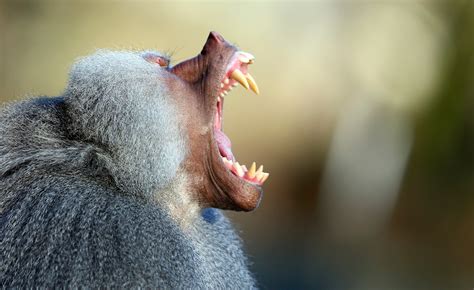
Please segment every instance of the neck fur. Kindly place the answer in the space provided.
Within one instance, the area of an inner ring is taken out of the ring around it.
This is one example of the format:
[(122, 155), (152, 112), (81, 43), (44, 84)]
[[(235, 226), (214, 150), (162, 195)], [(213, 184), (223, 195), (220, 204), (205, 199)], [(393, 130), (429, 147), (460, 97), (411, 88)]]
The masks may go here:
[(168, 212), (172, 219), (184, 230), (186, 230), (190, 228), (199, 216), (199, 213), (201, 209), (197, 201), (192, 197), (189, 178), (181, 169), (176, 175), (172, 182), (169, 183), (169, 186), (155, 193), (154, 198), (156, 202), (168, 210)]

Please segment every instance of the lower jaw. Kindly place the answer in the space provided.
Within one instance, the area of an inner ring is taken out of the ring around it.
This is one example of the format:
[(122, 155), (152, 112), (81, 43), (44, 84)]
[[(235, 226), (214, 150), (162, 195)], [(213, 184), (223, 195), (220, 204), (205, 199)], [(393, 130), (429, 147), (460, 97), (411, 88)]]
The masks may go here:
[(221, 184), (212, 191), (212, 200), (207, 206), (226, 210), (243, 211), (251, 211), (258, 207), (263, 194), (262, 187), (256, 184), (253, 184), (226, 172), (224, 175), (227, 182), (225, 184)]
[(229, 138), (219, 129), (215, 129), (214, 134), (222, 161), (224, 165), (232, 174), (246, 182), (252, 183), (256, 185), (261, 185), (265, 182), (269, 175), (269, 174), (263, 171), (263, 165), (257, 168), (255, 161), (248, 167), (245, 165), (241, 165), (235, 158), (231, 150), (231, 143)]

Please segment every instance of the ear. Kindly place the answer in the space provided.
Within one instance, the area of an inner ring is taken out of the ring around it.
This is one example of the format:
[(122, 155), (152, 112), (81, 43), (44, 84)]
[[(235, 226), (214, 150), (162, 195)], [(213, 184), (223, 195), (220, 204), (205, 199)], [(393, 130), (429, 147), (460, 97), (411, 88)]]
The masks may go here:
[(158, 64), (159, 66), (164, 67), (168, 67), (169, 65), (169, 59), (154, 52), (146, 52), (142, 55), (143, 57), (143, 58), (149, 62)]

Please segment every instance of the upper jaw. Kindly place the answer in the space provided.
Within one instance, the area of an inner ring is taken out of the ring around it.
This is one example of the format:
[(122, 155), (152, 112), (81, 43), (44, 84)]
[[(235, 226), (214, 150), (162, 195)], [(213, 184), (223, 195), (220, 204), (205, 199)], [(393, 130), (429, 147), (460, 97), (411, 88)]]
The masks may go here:
[(221, 79), (220, 83), (220, 87), (217, 93), (218, 97), (222, 97), (226, 96), (231, 89), (236, 86), (241, 85), (246, 89), (252, 90), (255, 94), (259, 95), (259, 90), (256, 82), (252, 76), (248, 72), (248, 66), (254, 62), (255, 58), (252, 54), (242, 51), (236, 51), (231, 57), (226, 66), (223, 77)]

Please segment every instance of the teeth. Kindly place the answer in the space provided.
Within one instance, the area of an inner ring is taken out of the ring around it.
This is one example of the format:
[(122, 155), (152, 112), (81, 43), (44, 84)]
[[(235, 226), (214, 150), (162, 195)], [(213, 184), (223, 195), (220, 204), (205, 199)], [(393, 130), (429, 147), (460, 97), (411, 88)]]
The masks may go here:
[[(241, 165), (237, 162), (230, 160), (225, 157), (221, 157), (226, 167), (236, 175), (245, 180), (262, 185), (266, 181), (269, 176), (269, 173), (263, 172), (263, 165), (259, 166), (258, 169), (254, 161), (248, 170), (245, 165)], [(234, 80), (230, 86), (231, 82), (229, 78), (225, 78), (220, 84), (221, 90), (220, 96), (218, 96), (218, 101), (221, 102), (223, 97), (227, 95), (232, 88), (238, 86), (239, 82), (245, 89), (250, 89), (259, 96), (259, 88), (254, 78), (248, 73), (244, 74), (240, 69), (236, 68), (230, 75), (230, 78)], [(249, 53), (241, 52), (239, 59), (240, 63), (251, 64), (254, 62), (255, 57)]]
[(253, 60), (256, 58), (251, 54), (247, 52), (241, 51), (240, 54), (241, 52), (241, 56), (245, 57), (252, 61)]
[(240, 56), (239, 59), (242, 63), (249, 63), (250, 61), (250, 59), (244, 56)]
[(257, 84), (252, 76), (248, 73), (247, 72), (246, 79), (247, 79), (250, 86), (250, 89), (258, 95), (259, 95), (259, 90)]
[(253, 178), (255, 177), (256, 169), (256, 164), (254, 161), (251, 166), (249, 172), (248, 170), (247, 174), (249, 178)]
[(231, 76), (233, 79), (237, 81), (243, 86), (247, 89), (249, 89), (249, 82), (248, 84), (247, 80), (244, 75), (239, 69), (236, 69), (232, 72)]
[(233, 162), (229, 160), (225, 157), (222, 157), (223, 161), (227, 168), (231, 170), (232, 168)]
[(237, 174), (239, 177), (243, 177), (244, 173), (243, 170), (238, 162), (235, 162), (233, 165), (234, 169), (235, 169)]
[(249, 171), (245, 165), (241, 165), (237, 162), (230, 160), (225, 157), (221, 157), (226, 167), (242, 179), (261, 184), (265, 182), (269, 175), (269, 173), (263, 172), (263, 164), (256, 170), (256, 164), (257, 163), (253, 162)]

